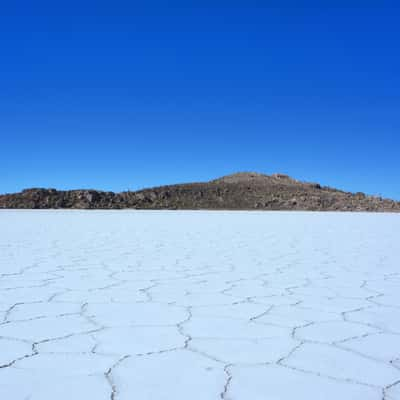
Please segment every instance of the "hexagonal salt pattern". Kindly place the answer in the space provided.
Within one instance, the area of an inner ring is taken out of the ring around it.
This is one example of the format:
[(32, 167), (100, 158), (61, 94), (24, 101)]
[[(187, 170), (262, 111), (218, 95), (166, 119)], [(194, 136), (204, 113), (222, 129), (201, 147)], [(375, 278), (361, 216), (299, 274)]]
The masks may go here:
[(399, 245), (400, 219), (398, 215), (349, 213), (158, 211), (20, 211), (1, 210), (0, 216), (0, 399), (17, 400), (90, 399), (197, 400), (266, 400), (320, 399), (333, 400), (400, 400), (400, 282)]

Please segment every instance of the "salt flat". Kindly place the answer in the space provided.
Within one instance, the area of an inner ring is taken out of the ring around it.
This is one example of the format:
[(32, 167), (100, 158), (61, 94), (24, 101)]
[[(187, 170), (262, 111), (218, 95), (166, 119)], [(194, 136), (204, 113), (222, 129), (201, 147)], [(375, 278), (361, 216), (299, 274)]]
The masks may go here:
[(323, 399), (328, 400), (400, 400), (400, 214), (272, 212), (96, 211), (2, 211), (0, 218), (0, 399), (61, 400), (133, 400), (206, 400), (210, 399), (261, 400)]

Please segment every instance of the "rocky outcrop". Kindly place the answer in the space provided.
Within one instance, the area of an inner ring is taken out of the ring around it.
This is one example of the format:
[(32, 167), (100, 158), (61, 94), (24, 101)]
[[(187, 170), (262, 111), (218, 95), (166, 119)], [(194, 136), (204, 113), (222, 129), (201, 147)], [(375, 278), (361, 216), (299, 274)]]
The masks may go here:
[(282, 174), (267, 175), (256, 173), (247, 172), (229, 175), (209, 182), (162, 186), (144, 190), (117, 193), (92, 190), (79, 190), (59, 191), (55, 189), (32, 188), (24, 190), (20, 193), (0, 195), (0, 208), (23, 208), (32, 209), (65, 208), (88, 209), (120, 209), (124, 208), (145, 209), (216, 209), (239, 210), (298, 210), (321, 211), (383, 211), (400, 212), (400, 202), (373, 196), (368, 196), (362, 193), (350, 193), (313, 183), (302, 182)]

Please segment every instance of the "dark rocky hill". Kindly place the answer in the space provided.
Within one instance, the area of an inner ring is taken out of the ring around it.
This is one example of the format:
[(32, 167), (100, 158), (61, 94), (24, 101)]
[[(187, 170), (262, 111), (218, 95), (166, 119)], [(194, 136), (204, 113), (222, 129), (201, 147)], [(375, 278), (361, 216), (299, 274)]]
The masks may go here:
[(51, 208), (104, 209), (121, 209), (125, 208), (146, 209), (190, 209), (267, 210), (360, 211), (385, 211), (400, 212), (400, 202), (373, 196), (368, 196), (362, 193), (350, 193), (327, 187), (322, 187), (316, 183), (301, 182), (282, 174), (267, 175), (246, 172), (229, 175), (209, 182), (170, 185), (135, 191), (117, 193), (91, 190), (77, 190), (59, 191), (55, 189), (32, 188), (24, 190), (20, 193), (0, 195), (0, 208), (46, 209)]

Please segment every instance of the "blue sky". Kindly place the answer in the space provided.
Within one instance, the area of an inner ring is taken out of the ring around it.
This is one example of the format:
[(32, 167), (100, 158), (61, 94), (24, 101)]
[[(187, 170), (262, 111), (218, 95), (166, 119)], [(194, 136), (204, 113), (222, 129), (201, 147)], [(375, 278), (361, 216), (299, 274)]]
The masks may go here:
[(299, 179), (400, 199), (400, 6), (388, 1), (172, 1), (135, 2), (83, 1), (67, 2), (22, 1), (2, 6), (0, 15), (0, 192), (13, 192), (28, 187), (93, 188), (117, 191), (178, 182), (206, 180), (237, 171), (282, 172)]

